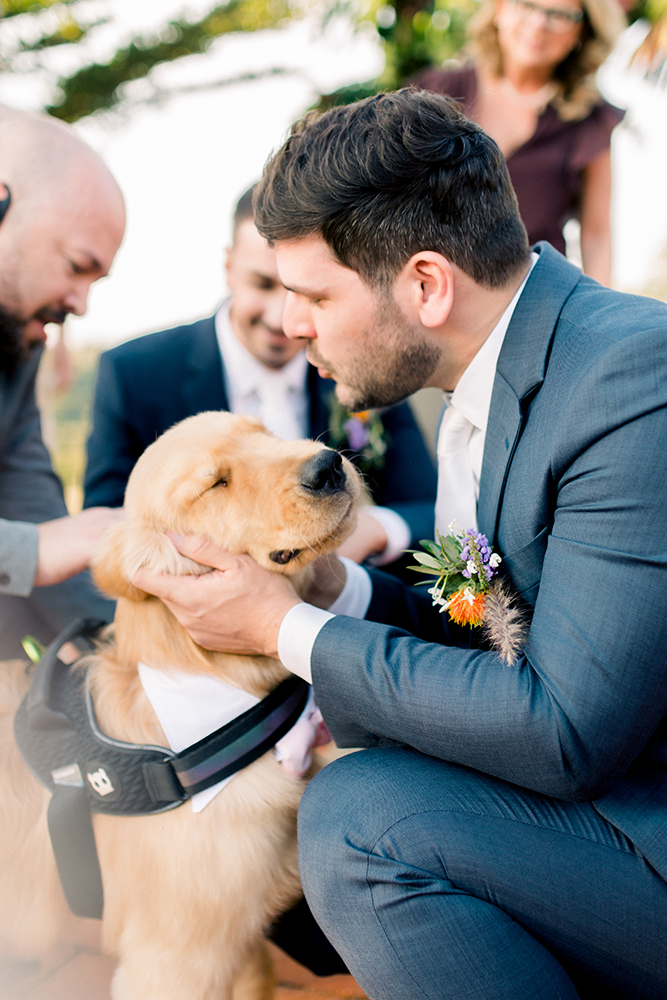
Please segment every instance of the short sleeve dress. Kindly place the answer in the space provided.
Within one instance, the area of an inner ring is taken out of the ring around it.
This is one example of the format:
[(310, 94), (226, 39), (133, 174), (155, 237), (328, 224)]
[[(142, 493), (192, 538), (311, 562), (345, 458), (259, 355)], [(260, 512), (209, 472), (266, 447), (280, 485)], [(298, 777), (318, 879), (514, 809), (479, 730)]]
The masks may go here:
[[(539, 116), (536, 130), (532, 137), (507, 159), (510, 176), (517, 195), (520, 211), (531, 245), (545, 239), (561, 252), (566, 251), (562, 228), (567, 220), (578, 215), (583, 187), (583, 171), (592, 160), (610, 146), (611, 131), (623, 119), (623, 112), (601, 99), (585, 118), (577, 121), (562, 121), (553, 107), (549, 104)], [(421, 73), (413, 82), (424, 89), (445, 94), (460, 101), (468, 117), (474, 120), (478, 78), (473, 65), (450, 71), (432, 69)]]

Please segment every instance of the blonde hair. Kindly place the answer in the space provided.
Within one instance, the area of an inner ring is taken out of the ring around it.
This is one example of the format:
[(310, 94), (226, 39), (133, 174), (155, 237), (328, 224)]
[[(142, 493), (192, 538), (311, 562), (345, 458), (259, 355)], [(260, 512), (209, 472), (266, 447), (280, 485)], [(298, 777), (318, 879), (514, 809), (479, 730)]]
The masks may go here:
[[(594, 77), (597, 70), (609, 54), (626, 23), (621, 7), (616, 0), (582, 0), (582, 6), (585, 15), (581, 37), (581, 45), (573, 50), (555, 70), (553, 80), (558, 89), (551, 102), (560, 118), (565, 121), (582, 120), (600, 99)], [(482, 65), (493, 75), (499, 78), (503, 75), (503, 58), (495, 22), (497, 14), (497, 0), (484, 0), (482, 7), (470, 21), (468, 30), (469, 38), (468, 50), (475, 60)]]

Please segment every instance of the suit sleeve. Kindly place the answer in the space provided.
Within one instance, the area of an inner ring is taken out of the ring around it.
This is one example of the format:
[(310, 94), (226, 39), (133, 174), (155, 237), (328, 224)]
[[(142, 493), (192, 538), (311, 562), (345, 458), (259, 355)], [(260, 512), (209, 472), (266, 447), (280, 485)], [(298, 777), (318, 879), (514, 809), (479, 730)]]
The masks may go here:
[(383, 421), (389, 440), (384, 468), (378, 472), (368, 474), (368, 483), (375, 502), (396, 511), (408, 524), (411, 534), (411, 546), (416, 545), (420, 539), (433, 537), (434, 528), (434, 508), (437, 486), (437, 477), (434, 464), (417, 423), (408, 404), (403, 403), (383, 413)]
[(39, 605), (45, 621), (53, 621), (54, 632), (78, 616), (89, 615), (112, 620), (114, 605), (99, 594), (86, 572), (55, 586), (32, 589), (37, 564), (38, 540), (36, 524), (65, 516), (67, 512), (60, 481), (53, 470), (48, 452), (42, 440), (39, 412), (35, 400), (35, 381), (38, 357), (17, 375), (20, 380), (12, 399), (11, 430), (3, 445), (0, 459), (0, 595), (13, 595), (27, 598)]
[(551, 455), (552, 518), (532, 621), (523, 657), (513, 667), (505, 667), (493, 651), (434, 643), (432, 626), (410, 607), (412, 600), (397, 581), (375, 592), (371, 613), (385, 624), (336, 617), (325, 624), (314, 644), (312, 666), (316, 698), (334, 738), (343, 747), (401, 743), (435, 757), (466, 765), (550, 796), (592, 801), (612, 789), (643, 751), (651, 755), (651, 742), (667, 712), (665, 650), (667, 646), (667, 448), (667, 405), (664, 375), (667, 355), (664, 334), (631, 351), (623, 341), (612, 350), (616, 364), (607, 364), (592, 377), (583, 378), (570, 398)]
[(99, 365), (94, 397), (91, 432), (87, 444), (87, 464), (84, 481), (84, 507), (101, 506), (119, 507), (123, 505), (125, 490), (129, 476), (143, 448), (127, 416), (128, 410), (124, 397), (124, 387), (121, 364), (111, 351), (101, 355)]

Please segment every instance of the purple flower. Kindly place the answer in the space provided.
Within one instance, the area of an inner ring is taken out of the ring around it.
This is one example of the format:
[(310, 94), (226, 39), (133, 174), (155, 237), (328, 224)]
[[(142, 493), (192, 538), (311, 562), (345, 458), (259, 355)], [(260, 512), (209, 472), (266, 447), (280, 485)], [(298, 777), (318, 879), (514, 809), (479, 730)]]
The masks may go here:
[(343, 427), (346, 433), (350, 447), (356, 451), (360, 451), (369, 443), (369, 435), (365, 424), (359, 417), (352, 416), (344, 423)]
[(461, 557), (466, 563), (466, 569), (461, 572), (464, 577), (471, 578), (472, 573), (470, 563), (480, 565), (480, 578), (485, 577), (488, 583), (496, 573), (497, 566), (500, 560), (498, 556), (493, 556), (491, 548), (485, 535), (479, 532), (469, 530), (463, 536), (463, 545), (461, 551)]

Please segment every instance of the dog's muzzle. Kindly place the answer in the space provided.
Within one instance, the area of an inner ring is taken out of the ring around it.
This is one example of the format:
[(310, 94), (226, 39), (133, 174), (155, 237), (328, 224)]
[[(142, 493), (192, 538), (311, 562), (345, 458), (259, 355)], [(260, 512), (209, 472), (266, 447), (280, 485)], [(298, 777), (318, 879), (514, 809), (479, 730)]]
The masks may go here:
[(313, 457), (305, 462), (301, 467), (299, 481), (301, 486), (308, 490), (318, 493), (335, 493), (344, 491), (347, 486), (347, 478), (341, 455), (337, 451), (327, 448), (319, 452)]

